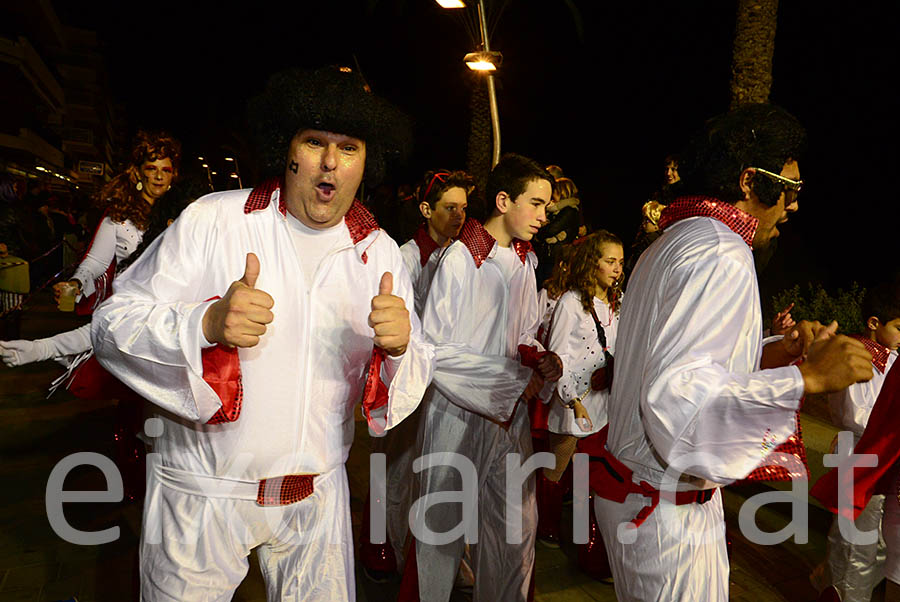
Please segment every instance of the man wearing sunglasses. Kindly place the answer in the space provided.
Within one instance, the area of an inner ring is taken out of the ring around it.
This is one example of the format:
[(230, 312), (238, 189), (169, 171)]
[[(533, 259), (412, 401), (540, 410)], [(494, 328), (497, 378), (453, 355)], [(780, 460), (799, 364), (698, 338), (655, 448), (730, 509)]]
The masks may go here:
[[(805, 144), (805, 131), (794, 117), (771, 105), (748, 105), (709, 121), (680, 156), (680, 195), (664, 210), (659, 223), (663, 234), (644, 252), (631, 277), (620, 316), (615, 381), (610, 398), (608, 440), (591, 472), (598, 521), (607, 548), (618, 600), (727, 601), (729, 573), (720, 487), (742, 478), (762, 464), (769, 453), (795, 433), (799, 401), (805, 394), (832, 391), (872, 378), (871, 357), (860, 342), (834, 334), (837, 325), (802, 322), (780, 340), (765, 341), (752, 249), (766, 248), (779, 234), (778, 226), (798, 210), (797, 197), (801, 184), (798, 160)], [(805, 356), (799, 368), (791, 362)]]

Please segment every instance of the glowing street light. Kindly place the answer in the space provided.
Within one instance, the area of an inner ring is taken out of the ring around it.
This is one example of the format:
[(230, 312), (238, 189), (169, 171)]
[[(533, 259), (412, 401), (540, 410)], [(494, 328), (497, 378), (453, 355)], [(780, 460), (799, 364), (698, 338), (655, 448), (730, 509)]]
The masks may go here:
[[(484, 0), (477, 0), (477, 15), (481, 41), (481, 51), (467, 54), (464, 59), (469, 69), (485, 74), (486, 80), (492, 125), (493, 143), (493, 149), (491, 167), (495, 166), (499, 161), (501, 143), (499, 117), (493, 73), (499, 65), (502, 57), (499, 52), (491, 51), (485, 13)], [(441, 7), (448, 8), (462, 8), (466, 5), (460, 0), (436, 0)]]
[(210, 191), (215, 191), (211, 175), (216, 172), (211, 172), (210, 168), (208, 163), (202, 163), (201, 167), (205, 168), (207, 173)]
[(494, 51), (483, 51), (465, 54), (464, 61), (468, 68), (475, 71), (495, 71), (502, 62), (502, 53)]
[(239, 169), (239, 165), (236, 157), (225, 157), (224, 160), (228, 162), (233, 162), (235, 169), (234, 173), (229, 176), (238, 180), (239, 188), (243, 189), (242, 182), (240, 176)]

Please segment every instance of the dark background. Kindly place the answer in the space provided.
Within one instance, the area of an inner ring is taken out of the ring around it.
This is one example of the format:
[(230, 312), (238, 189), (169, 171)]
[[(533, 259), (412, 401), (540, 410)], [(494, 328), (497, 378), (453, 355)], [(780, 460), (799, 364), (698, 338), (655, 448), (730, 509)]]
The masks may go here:
[[(460, 59), (475, 46), (459, 15), (439, 8), (433, 1), (235, 2), (125, 3), (102, 0), (86, 3), (59, 0), (53, 3), (63, 22), (99, 32), (114, 94), (126, 107), (131, 131), (139, 127), (169, 129), (185, 143), (185, 159), (237, 151), (247, 174), (251, 169), (244, 114), (247, 99), (261, 89), (270, 73), (289, 66), (316, 66), (326, 63), (353, 64), (353, 55), (375, 91), (401, 107), (416, 120), (416, 147), (411, 166), (396, 181), (413, 181), (429, 166), (464, 167), (471, 75)], [(660, 183), (663, 156), (676, 151), (705, 118), (727, 110), (736, 2), (732, 0), (573, 2), (580, 12), (582, 36), (565, 1), (518, 0), (510, 3), (493, 29), (491, 44), (505, 56), (497, 81), (503, 151), (521, 152), (543, 163), (557, 163), (578, 183), (584, 208), (594, 226), (611, 229), (629, 244), (639, 224), (641, 204)], [(800, 198), (800, 211), (783, 228), (778, 252), (761, 275), (764, 303), (779, 289), (813, 280), (831, 288), (870, 283), (894, 269), (895, 169), (898, 163), (896, 103), (892, 83), (898, 75), (898, 8), (895, 2), (867, 3), (781, 1), (775, 49), (772, 100), (796, 115), (809, 130), (809, 151), (800, 164), (806, 186)]]

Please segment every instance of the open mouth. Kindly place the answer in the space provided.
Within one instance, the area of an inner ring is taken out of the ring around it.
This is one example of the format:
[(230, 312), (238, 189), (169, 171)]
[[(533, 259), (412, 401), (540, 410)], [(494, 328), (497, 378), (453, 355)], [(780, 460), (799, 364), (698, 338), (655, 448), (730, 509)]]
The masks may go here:
[(336, 189), (335, 185), (331, 183), (325, 182), (320, 182), (316, 187), (318, 194), (321, 200), (330, 200), (334, 196)]

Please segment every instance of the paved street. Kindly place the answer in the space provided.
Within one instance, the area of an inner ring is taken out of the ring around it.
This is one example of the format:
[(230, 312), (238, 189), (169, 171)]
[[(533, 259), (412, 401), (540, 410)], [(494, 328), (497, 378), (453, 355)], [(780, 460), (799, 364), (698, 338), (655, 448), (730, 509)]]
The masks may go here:
[[(98, 546), (76, 546), (59, 538), (48, 523), (44, 500), (47, 480), (53, 467), (66, 455), (90, 450), (113, 458), (113, 425), (117, 409), (115, 400), (78, 400), (64, 391), (45, 400), (47, 385), (62, 369), (52, 361), (11, 370), (0, 366), (0, 473), (4, 482), (0, 515), (0, 602), (30, 602), (64, 600), (76, 596), (80, 602), (132, 600), (140, 517), (139, 504), (86, 503), (65, 505), (65, 514), (72, 527), (93, 531), (117, 526), (120, 535), (115, 542)], [(733, 544), (731, 598), (748, 602), (804, 602), (816, 599), (807, 576), (824, 555), (824, 540), (830, 518), (823, 510), (810, 506), (810, 542), (801, 545), (791, 542), (769, 547), (754, 545), (738, 534), (736, 516), (744, 497), (767, 488), (726, 491), (725, 502)], [(539, 544), (537, 554), (537, 601), (614, 601), (614, 587), (584, 577), (574, 566), (575, 550), (570, 544), (553, 550)], [(357, 532), (368, 480), (368, 436), (363, 424), (359, 424), (348, 467), (351, 487), (354, 526)], [(50, 334), (79, 325), (78, 317), (57, 312), (47, 297), (40, 297), (22, 321), (22, 335), (31, 338)], [(804, 433), (809, 446), (824, 450), (833, 432), (810, 407), (811, 415), (804, 418)], [(64, 482), (67, 490), (104, 489), (103, 477), (96, 468), (74, 469)], [(359, 600), (394, 600), (397, 584), (378, 585), (357, 574)], [(259, 572), (255, 565), (234, 599), (243, 602), (266, 600)], [(759, 514), (760, 528), (774, 532), (786, 524), (787, 503), (765, 507)], [(821, 452), (809, 452), (814, 476), (821, 472)], [(454, 599), (466, 600), (460, 592)]]

